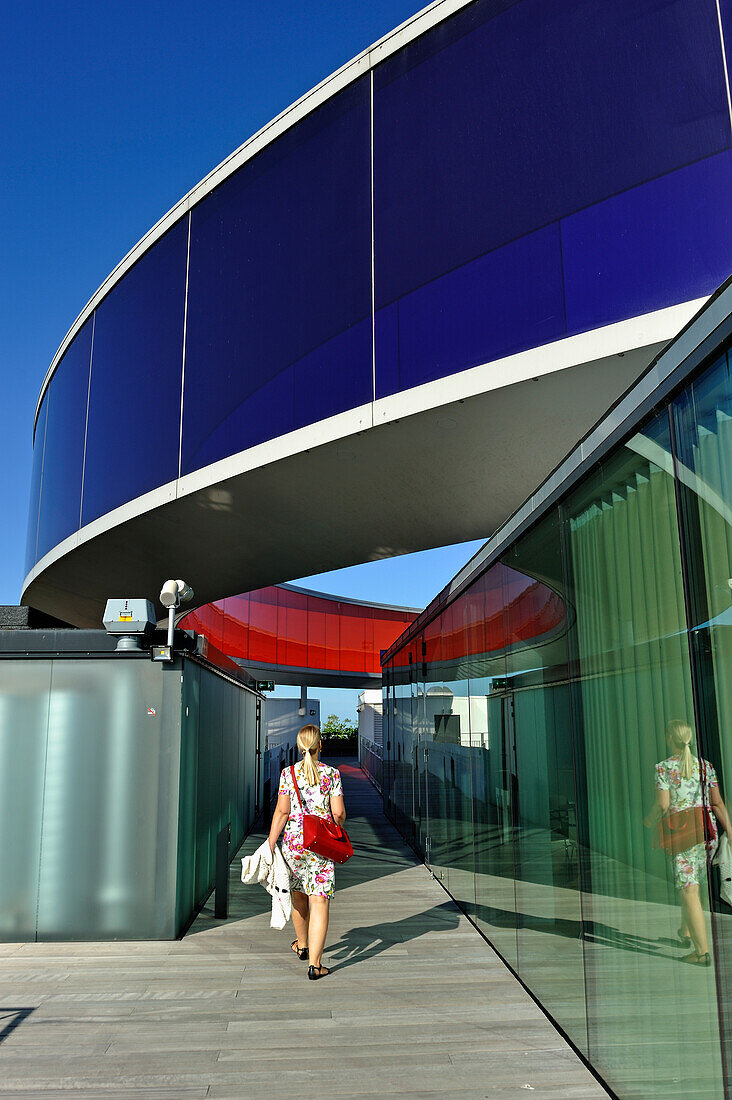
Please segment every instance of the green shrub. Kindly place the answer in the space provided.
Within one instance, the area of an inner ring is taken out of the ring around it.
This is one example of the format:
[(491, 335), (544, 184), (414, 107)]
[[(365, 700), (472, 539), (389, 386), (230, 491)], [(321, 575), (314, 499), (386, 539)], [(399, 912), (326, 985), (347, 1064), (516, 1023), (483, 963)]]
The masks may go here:
[(322, 752), (323, 756), (334, 755), (358, 755), (358, 728), (352, 720), (340, 718), (332, 713), (321, 727)]

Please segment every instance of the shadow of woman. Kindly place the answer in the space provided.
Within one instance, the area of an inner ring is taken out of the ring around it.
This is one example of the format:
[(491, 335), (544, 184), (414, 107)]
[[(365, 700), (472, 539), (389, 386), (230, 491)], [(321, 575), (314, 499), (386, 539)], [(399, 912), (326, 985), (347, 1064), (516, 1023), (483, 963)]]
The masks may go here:
[(444, 902), (427, 910), (399, 920), (366, 926), (357, 926), (343, 933), (339, 941), (326, 949), (328, 956), (338, 964), (333, 966), (333, 970), (344, 968), (377, 956), (396, 944), (407, 942), (430, 932), (444, 932), (457, 928), (461, 916), (452, 902)]
[(587, 941), (598, 945), (675, 961), (679, 955), (666, 952), (657, 944), (679, 945), (669, 940), (659, 940), (622, 930), (598, 921), (587, 919), (583, 920), (557, 917), (544, 917), (500, 909), (479, 904), (474, 910), (484, 926), (486, 938), (491, 941), (491, 927), (503, 929), (515, 927), (562, 938)]

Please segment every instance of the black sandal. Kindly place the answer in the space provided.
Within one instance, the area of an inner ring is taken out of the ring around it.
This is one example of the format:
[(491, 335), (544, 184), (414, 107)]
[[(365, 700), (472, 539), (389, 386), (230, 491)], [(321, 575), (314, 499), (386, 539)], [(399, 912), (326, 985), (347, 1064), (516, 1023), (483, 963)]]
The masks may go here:
[(694, 952), (684, 957), (680, 961), (687, 964), (705, 967), (711, 967), (711, 957), (709, 952), (698, 954)]
[(291, 945), (291, 950), (298, 955), (299, 960), (307, 960), (309, 956), (308, 955), (308, 947), (300, 948), (298, 944), (298, 940), (296, 938)]
[[(311, 965), (308, 970), (308, 978), (311, 980), (318, 980), (321, 978), (330, 974), (330, 970), (322, 965), (318, 967)], [(320, 973), (316, 973), (316, 971), (320, 971)]]
[(682, 929), (678, 929), (676, 935), (679, 940), (682, 947), (687, 948), (692, 945), (692, 941), (690, 936), (686, 936), (682, 935)]

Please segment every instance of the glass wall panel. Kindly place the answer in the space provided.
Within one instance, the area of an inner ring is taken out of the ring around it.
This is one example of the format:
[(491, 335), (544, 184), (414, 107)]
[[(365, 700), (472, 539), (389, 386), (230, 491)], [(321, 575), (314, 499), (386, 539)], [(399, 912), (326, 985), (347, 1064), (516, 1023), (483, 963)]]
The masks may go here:
[(182, 456), (184, 474), (265, 440), (372, 400), (370, 139), (369, 80), (362, 78), (304, 119), (233, 175), (192, 211)]
[(389, 816), (393, 816), (393, 767), (392, 746), (394, 738), (394, 716), (395, 708), (394, 685), (394, 664), (390, 662), (384, 665), (383, 670), (382, 688), (383, 698), (383, 755), (382, 790), (385, 811)]
[[(729, 276), (729, 258), (732, 247), (732, 223), (720, 214), (732, 184), (732, 155), (728, 150), (624, 192), (563, 219), (561, 227), (564, 282), (568, 332), (578, 332), (712, 292)], [(677, 212), (670, 232), (669, 211)], [(700, 193), (706, 197), (703, 202), (695, 201)]]
[(290, 592), (279, 592), (279, 621), (281, 625), (278, 630), (277, 649), (277, 663), (288, 666), (307, 667), (307, 597), (304, 593)]
[(186, 661), (184, 667), (181, 738), (180, 809), (178, 843), (178, 865), (176, 926), (179, 934), (195, 911), (206, 899), (213, 886), (217, 838), (221, 830), (231, 824), (231, 851), (236, 852), (254, 817), (257, 782), (256, 775), (257, 699), (253, 693), (238, 687), (193, 661)]
[(66, 352), (50, 382), (46, 399), (48, 407), (43, 466), (43, 481), (38, 528), (37, 558), (41, 558), (45, 553), (79, 528), (80, 520), (84, 447), (92, 342), (92, 321), (88, 320)]
[(470, 725), (468, 622), (470, 603), (467, 595), (462, 595), (448, 607), (450, 627), (443, 652), (443, 685), (452, 692), (451, 714), (441, 722), (439, 731), (436, 730), (436, 743), (442, 736), (445, 748), (449, 750), (449, 769), (445, 766), (445, 774), (450, 830), (449, 838), (448, 889), (466, 911), (473, 912), (475, 893), (474, 883), (475, 863), (474, 833), (472, 815), (472, 741)]
[(100, 305), (95, 313), (82, 514), (83, 525), (116, 507), (178, 477), (181, 381), (188, 230), (188, 219), (182, 219), (143, 256)]
[(366, 644), (366, 635), (364, 618), (358, 609), (350, 609), (345, 604), (341, 606), (339, 618), (340, 650), (340, 668), (357, 668), (364, 667), (364, 660)]
[(51, 678), (51, 663), (47, 661), (0, 660), (0, 835), (6, 839), (0, 847), (0, 879), (2, 903), (0, 907), (0, 941), (33, 941), (36, 937), (37, 904), (47, 741), (47, 726)]
[(415, 827), (425, 852), (426, 861), (445, 882), (447, 875), (447, 828), (444, 785), (445, 777), (445, 756), (435, 745), (435, 729), (442, 721), (446, 722), (451, 710), (451, 696), (445, 699), (443, 686), (431, 678), (438, 677), (443, 644), (442, 631), (445, 620), (440, 615), (426, 625), (423, 636), (416, 644), (413, 664), (412, 689), (415, 771)]
[(417, 846), (422, 854), (426, 854), (426, 833), (420, 828), (419, 809), (427, 803), (419, 797), (419, 787), (424, 781), (424, 769), (420, 765), (418, 751), (418, 736), (415, 731), (413, 713), (415, 709), (414, 695), (416, 688), (414, 662), (414, 650), (422, 642), (418, 640), (412, 642), (399, 656), (393, 667), (394, 708), (390, 726), (390, 741), (386, 747), (390, 763), (391, 805), (387, 803), (397, 825), (408, 839)]
[(169, 885), (160, 869), (175, 868), (177, 753), (163, 750), (168, 716), (176, 726), (179, 718), (180, 690), (168, 702), (171, 714), (164, 713), (163, 679), (151, 663), (136, 661), (54, 661), (50, 697), (38, 899), (38, 939), (134, 938), (149, 935), (153, 928), (160, 935), (171, 935), (172, 914), (165, 913)]
[[(523, 0), (520, 4), (480, 0), (416, 40), (374, 70), (374, 184), (377, 397), (518, 350), (600, 322), (609, 308), (614, 320), (642, 311), (623, 289), (624, 278), (639, 286), (631, 265), (612, 264), (598, 282), (593, 205), (730, 148), (723, 66), (715, 6), (707, 0), (678, 4), (601, 3), (566, 4), (565, 0)], [(730, 169), (722, 165), (712, 169), (708, 188), (706, 166), (699, 168), (708, 202), (688, 204), (682, 195), (666, 195), (672, 205), (662, 205), (653, 190), (638, 190), (633, 219), (650, 224), (654, 243), (674, 261), (655, 265), (651, 283), (666, 305), (688, 295), (681, 283), (693, 268), (712, 289), (718, 268), (725, 266), (728, 247), (707, 230), (724, 224), (725, 193), (713, 180)], [(593, 271), (584, 300), (580, 281), (573, 284), (573, 314), (564, 313), (559, 219), (586, 210), (583, 233), (573, 233), (574, 264)], [(660, 209), (687, 213), (695, 228), (674, 246), (677, 228), (659, 224)], [(637, 241), (627, 227), (611, 243)], [(599, 212), (597, 230), (601, 237), (608, 212)], [(570, 54), (575, 61), (569, 70), (556, 61)], [(480, 307), (486, 299), (500, 303), (494, 311)], [(636, 243), (634, 252), (644, 264), (644, 249)]]
[(249, 631), (250, 649), (256, 647), (256, 652), (261, 655), (259, 659), (266, 663), (276, 664), (277, 626), (277, 590), (273, 588), (268, 588), (250, 594), (249, 609)]
[(564, 538), (568, 579), (567, 600), (575, 617), (571, 641), (578, 680), (573, 692), (574, 732), (583, 743), (583, 776), (578, 777), (584, 840), (581, 851), (589, 1058), (623, 1097), (722, 1096), (714, 970), (682, 964), (683, 948), (678, 933), (691, 918), (692, 895), (675, 888), (684, 885), (698, 896), (704, 877), (704, 859), (688, 864), (681, 855), (670, 861), (653, 844), (657, 784), (674, 769), (665, 733), (669, 720), (693, 723), (693, 704), (674, 484), (671, 472), (668, 418), (665, 412), (598, 468), (566, 503)]
[(471, 797), (470, 724), (468, 686), (466, 602), (458, 599), (425, 628), (425, 648), (419, 668), (416, 705), (418, 710), (420, 782), (417, 787), (420, 796), (421, 824), (427, 834), (430, 866), (464, 908), (474, 908), (474, 856)]
[(324, 669), (329, 667), (328, 660), (329, 654), (326, 648), (326, 622), (328, 615), (328, 606), (326, 602), (315, 597), (308, 597), (308, 623), (307, 658), (309, 669)]
[(404, 803), (408, 810), (410, 819), (412, 839), (429, 863), (431, 856), (429, 827), (431, 786), (425, 749), (426, 742), (424, 709), (419, 703), (425, 692), (424, 674), (425, 646), (424, 635), (414, 640), (414, 647), (409, 647), (408, 692), (410, 722), (409, 731), (404, 738), (402, 749)]
[(466, 615), (470, 642), (469, 681), (470, 732), (472, 747), (471, 787), (473, 796), (475, 880), (475, 921), (512, 967), (517, 965), (514, 833), (511, 770), (512, 749), (510, 715), (505, 702), (506, 650), (505, 593), (506, 569), (498, 562), (471, 586)]
[(183, 680), (181, 706), (181, 734), (179, 798), (178, 847), (176, 893), (176, 912), (175, 929), (176, 935), (181, 935), (198, 903), (196, 872), (197, 853), (196, 838), (196, 817), (198, 782), (198, 756), (201, 666), (188, 662)]
[(197, 770), (198, 782), (196, 816), (196, 895), (198, 904), (206, 897), (215, 873), (216, 838), (222, 825), (221, 793), (222, 789), (222, 748), (224, 708), (224, 694), (216, 677), (201, 675)]
[(25, 562), (25, 574), (27, 574), (39, 558), (36, 553), (44, 449), (48, 407), (48, 394), (46, 393), (42, 401), (35, 432), (33, 448), (33, 455), (29, 501), (29, 510)]
[[(728, 350), (686, 389), (673, 406), (678, 480), (682, 510), (682, 526), (687, 563), (694, 663), (698, 679), (699, 749), (714, 769), (719, 783), (719, 798), (729, 800), (732, 780), (732, 381)], [(710, 880), (714, 911), (713, 935), (722, 1021), (728, 1060), (732, 1052), (732, 917), (729, 904), (720, 897), (720, 880), (716, 871)]]
[(558, 511), (554, 510), (516, 544), (507, 556), (507, 608), (506, 704), (511, 710), (515, 736), (516, 770), (515, 817), (515, 868), (519, 973), (581, 1050), (587, 1051), (587, 1038), (579, 870), (576, 791), (567, 658), (567, 629), (570, 617), (565, 599)]

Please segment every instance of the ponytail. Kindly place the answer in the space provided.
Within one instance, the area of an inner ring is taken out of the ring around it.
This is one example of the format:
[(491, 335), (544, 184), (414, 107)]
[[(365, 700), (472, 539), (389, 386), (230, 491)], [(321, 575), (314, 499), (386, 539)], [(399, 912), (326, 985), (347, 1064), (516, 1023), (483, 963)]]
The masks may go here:
[(307, 724), (300, 729), (297, 738), (297, 745), (303, 755), (301, 774), (307, 786), (314, 786), (319, 785), (320, 779), (318, 769), (314, 758), (320, 746), (320, 730), (315, 724)]
[(684, 780), (692, 779), (694, 758), (691, 751), (692, 731), (688, 724), (679, 720), (673, 720), (668, 723), (667, 729), (670, 739), (680, 758), (680, 775)]

